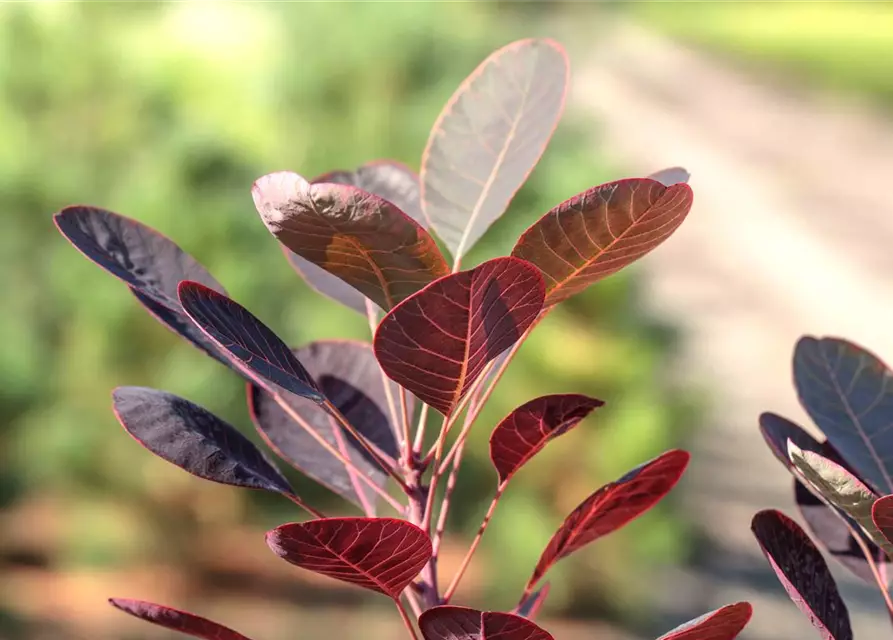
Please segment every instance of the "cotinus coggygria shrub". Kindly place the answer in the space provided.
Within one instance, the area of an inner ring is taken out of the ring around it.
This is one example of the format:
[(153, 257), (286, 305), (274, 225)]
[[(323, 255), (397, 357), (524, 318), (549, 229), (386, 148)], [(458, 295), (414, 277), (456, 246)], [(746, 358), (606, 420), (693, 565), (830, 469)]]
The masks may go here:
[[(647, 178), (624, 179), (590, 188), (553, 208), (521, 235), (509, 256), (494, 258), (462, 271), (462, 258), (506, 208), (541, 156), (563, 112), (569, 72), (565, 50), (551, 40), (523, 40), (496, 51), (473, 72), (450, 99), (431, 132), (418, 175), (395, 161), (375, 161), (352, 171), (334, 171), (310, 181), (292, 172), (274, 172), (257, 180), (251, 192), (262, 222), (281, 244), (289, 261), (315, 290), (368, 317), (373, 342), (319, 341), (294, 349), (225, 292), (221, 284), (176, 244), (140, 223), (96, 207), (72, 206), (55, 215), (57, 228), (87, 257), (121, 280), (154, 318), (248, 381), (248, 403), (255, 426), (273, 453), (356, 506), (362, 517), (328, 517), (299, 496), (265, 454), (235, 428), (187, 399), (151, 388), (121, 387), (114, 391), (114, 409), (125, 430), (151, 452), (193, 474), (215, 482), (278, 493), (299, 507), (308, 519), (275, 527), (265, 538), (270, 550), (291, 564), (392, 598), (411, 637), (429, 640), (528, 640), (552, 638), (532, 621), (548, 593), (547, 573), (555, 563), (635, 519), (660, 501), (678, 482), (690, 460), (687, 451), (670, 450), (593, 492), (563, 522), (545, 548), (511, 612), (483, 612), (455, 605), (452, 598), (499, 502), (516, 473), (551, 440), (569, 431), (604, 403), (580, 394), (548, 395), (527, 400), (494, 427), (489, 454), (497, 476), (492, 503), (458, 571), (441, 582), (436, 566), (467, 436), (504, 371), (527, 336), (556, 305), (637, 260), (669, 237), (685, 218), (693, 201), (685, 170), (673, 168)], [(219, 624), (162, 605), (117, 598), (111, 604), (139, 618), (201, 638), (233, 640), (245, 637)], [(729, 640), (737, 636), (752, 615), (749, 603), (736, 603), (696, 619), (663, 636), (667, 640)], [(424, 432), (430, 412), (440, 417), (438, 434), (426, 441)], [(435, 234), (450, 254), (448, 259), (434, 239)]]

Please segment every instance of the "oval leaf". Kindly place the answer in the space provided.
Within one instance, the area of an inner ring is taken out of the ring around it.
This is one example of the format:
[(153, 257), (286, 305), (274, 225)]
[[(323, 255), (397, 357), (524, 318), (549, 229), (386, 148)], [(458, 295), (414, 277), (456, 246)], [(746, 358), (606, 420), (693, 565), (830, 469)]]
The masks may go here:
[(812, 534), (812, 538), (825, 547), (828, 553), (859, 578), (869, 584), (876, 585), (876, 580), (861, 548), (854, 535), (859, 535), (867, 546), (881, 576), (886, 584), (889, 580), (889, 560), (885, 553), (872, 542), (855, 522), (842, 511), (819, 498), (799, 480), (793, 477), (795, 501), (802, 516)]
[(310, 182), (317, 183), (332, 183), (349, 185), (378, 196), (392, 203), (426, 230), (429, 224), (421, 209), (419, 175), (401, 163), (391, 160), (377, 160), (365, 164), (353, 171), (334, 171), (315, 178)]
[(281, 339), (270, 329), (243, 307), (231, 299), (195, 282), (183, 281), (179, 287), (179, 298), (185, 314), (217, 344), (246, 369), (296, 395), (319, 401), (324, 399), (315, 382)]
[(490, 457), (498, 473), (501, 485), (506, 483), (514, 473), (544, 447), (548, 441), (562, 435), (574, 427), (596, 408), (605, 404), (601, 400), (577, 394), (558, 394), (539, 397), (524, 404), (514, 410), (495, 427), (490, 439)]
[(236, 429), (200, 406), (167, 392), (141, 387), (119, 387), (113, 391), (114, 411), (119, 421), (132, 437), (154, 454), (198, 477), (225, 484), (289, 494), (293, 492), (288, 482), (252, 443)]
[(514, 614), (498, 612), (486, 612), (459, 606), (444, 605), (431, 608), (422, 613), (418, 621), (424, 640), (552, 640), (552, 636), (527, 619)]
[(691, 174), (685, 169), (681, 167), (671, 167), (655, 172), (647, 177), (658, 182), (668, 187), (679, 183), (688, 183)]
[(553, 564), (597, 539), (618, 529), (646, 512), (661, 500), (677, 483), (688, 465), (690, 453), (680, 450), (671, 450), (631, 471), (617, 481), (605, 485), (590, 496), (571, 513), (553, 536), (540, 558), (527, 585), (527, 591), (531, 590)]
[(637, 178), (617, 181), (594, 187), (564, 202), (551, 210), (522, 234), (511, 255), (530, 261), (541, 269), (547, 281), (546, 307), (557, 304), (632, 263), (658, 246), (676, 230), (686, 217), (692, 205), (692, 191), (685, 183), (667, 187), (649, 178)]
[(396, 600), (432, 557), (432, 547), (430, 539), (422, 529), (405, 521), (391, 518), (326, 518), (303, 523), (285, 524), (267, 533), (266, 538), (268, 546), (283, 559), (302, 568), (384, 594)]
[(206, 640), (251, 640), (245, 636), (227, 627), (197, 615), (162, 605), (132, 599), (110, 598), (109, 603), (118, 609), (133, 616), (168, 629)]
[(792, 601), (805, 614), (824, 640), (852, 640), (853, 636), (846, 606), (839, 593), (832, 575), (822, 555), (802, 529), (792, 520), (777, 510), (764, 510), (755, 515), (752, 521), (752, 530), (763, 552)]
[(542, 276), (532, 264), (513, 258), (495, 258), (470, 270), (449, 275), (437, 280), (393, 309), (379, 324), (374, 340), (375, 355), (388, 376), (444, 415), (450, 414), (488, 363), (519, 340), (541, 311), (544, 293)]
[(800, 402), (830, 442), (859, 477), (876, 492), (882, 495), (893, 492), (893, 431), (889, 427), (893, 419), (893, 379), (890, 371), (880, 359), (855, 344), (835, 338), (818, 339), (807, 336), (800, 339), (796, 347), (794, 357), (794, 376)]
[(889, 544), (893, 545), (893, 495), (888, 495), (877, 500), (872, 507), (872, 519), (875, 526)]
[(752, 617), (752, 606), (747, 602), (740, 602), (722, 607), (683, 624), (662, 636), (657, 640), (732, 640), (738, 636)]
[(773, 454), (787, 468), (791, 470), (792, 464), (788, 456), (787, 441), (791, 441), (801, 449), (818, 453), (822, 452), (824, 446), (801, 427), (786, 418), (770, 412), (765, 412), (759, 416), (760, 432)]
[(299, 175), (289, 172), (277, 172), (258, 179), (251, 190), (256, 208), (269, 231), (290, 250), (348, 283), (384, 309), (391, 308), (435, 279), (449, 273), (449, 268), (431, 236), (419, 225), (389, 201), (351, 186), (329, 183), (311, 184)]
[(505, 210), (540, 158), (562, 115), (569, 78), (569, 65), (563, 47), (550, 40), (530, 39), (512, 43), (490, 55), (463, 83), (450, 99), (433, 127), (423, 156), (421, 170), (422, 208), (432, 227), (458, 262)]
[(533, 620), (541, 609), (550, 591), (551, 582), (545, 582), (541, 587), (523, 599), (515, 610), (514, 613), (523, 617)]
[(288, 249), (285, 245), (280, 245), (291, 266), (304, 281), (313, 289), (319, 293), (365, 316), (367, 315), (367, 302), (374, 305), (374, 309), (379, 308), (372, 301), (352, 286), (343, 280)]
[[(391, 422), (382, 372), (368, 343), (332, 340), (315, 342), (293, 352), (317, 382), (322, 392), (359, 432), (382, 451), (395, 459), (399, 456), (395, 426)], [(362, 508), (374, 512), (376, 495), (334, 456), (292, 418), (271, 396), (256, 385), (248, 385), (249, 412), (256, 427), (275, 452), (305, 474)], [(314, 402), (292, 394), (281, 394), (291, 411), (379, 486), (384, 486), (388, 476), (359, 443)], [(392, 397), (398, 398), (396, 385), (388, 380), (392, 388)], [(414, 410), (410, 403), (409, 416)]]

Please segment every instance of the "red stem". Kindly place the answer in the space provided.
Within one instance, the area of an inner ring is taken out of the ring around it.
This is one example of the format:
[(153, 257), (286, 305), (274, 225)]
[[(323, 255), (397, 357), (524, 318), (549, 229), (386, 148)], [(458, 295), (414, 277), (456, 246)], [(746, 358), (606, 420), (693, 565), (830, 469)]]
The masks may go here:
[(303, 509), (316, 518), (320, 519), (327, 518), (323, 513), (308, 505), (299, 497), (293, 494), (282, 494), (292, 502), (298, 506)]
[(405, 608), (398, 597), (394, 601), (402, 619), (409, 633), (412, 640), (419, 640), (419, 639), (412, 622)]

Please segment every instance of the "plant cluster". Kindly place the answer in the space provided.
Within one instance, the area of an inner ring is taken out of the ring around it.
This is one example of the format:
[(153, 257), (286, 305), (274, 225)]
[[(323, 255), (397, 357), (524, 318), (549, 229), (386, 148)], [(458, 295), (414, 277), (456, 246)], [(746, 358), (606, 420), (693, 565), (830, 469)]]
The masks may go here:
[[(502, 48), (485, 60), (456, 91), (435, 123), (417, 174), (399, 163), (377, 160), (352, 171), (335, 171), (309, 181), (292, 172), (271, 173), (256, 181), (251, 193), (262, 222), (279, 241), (289, 261), (313, 288), (369, 318), (372, 343), (320, 340), (292, 350), (266, 325), (230, 297), (210, 273), (169, 239), (138, 222), (96, 207), (69, 206), (54, 216), (58, 229), (88, 258), (125, 283), (138, 302), (160, 322), (247, 380), (249, 412), (261, 437), (279, 457), (360, 509), (361, 517), (328, 517), (299, 496), (269, 458), (238, 430), (198, 405), (162, 390), (124, 386), (113, 391), (114, 411), (125, 430), (149, 451), (199, 477), (216, 482), (282, 494), (310, 517), (269, 530), (265, 540), (274, 553), (296, 566), (379, 593), (393, 600), (411, 637), (429, 640), (544, 640), (552, 637), (532, 621), (548, 595), (547, 573), (555, 563), (646, 513), (678, 483), (690, 459), (686, 451), (670, 450), (591, 493), (565, 520), (545, 547), (512, 612), (480, 611), (452, 604), (456, 590), (509, 482), (549, 441), (571, 430), (604, 403), (580, 394), (545, 395), (523, 403), (497, 424), (490, 438), (490, 456), (497, 476), (493, 500), (457, 572), (447, 580), (438, 575), (438, 558), (468, 434), (514, 355), (536, 326), (556, 305), (639, 259), (670, 236), (686, 217), (693, 199), (685, 171), (677, 168), (593, 187), (554, 207), (522, 234), (511, 253), (462, 271), (462, 257), (504, 211), (540, 158), (562, 114), (570, 75), (565, 51), (551, 40), (521, 40)], [(111, 604), (145, 620), (201, 638), (244, 640), (244, 636), (217, 623), (162, 605), (115, 597)], [(750, 620), (752, 606), (742, 601), (711, 612), (664, 635), (663, 640), (732, 640)]]

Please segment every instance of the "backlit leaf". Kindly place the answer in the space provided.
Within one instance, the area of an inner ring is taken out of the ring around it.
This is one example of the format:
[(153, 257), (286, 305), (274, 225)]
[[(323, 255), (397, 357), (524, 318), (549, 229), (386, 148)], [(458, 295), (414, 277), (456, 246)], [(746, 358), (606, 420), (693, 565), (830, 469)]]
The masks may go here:
[(206, 640), (251, 640), (245, 636), (225, 626), (194, 614), (162, 605), (132, 599), (110, 598), (109, 603), (118, 609), (133, 616), (168, 629)]
[(167, 392), (141, 387), (119, 387), (113, 391), (114, 410), (119, 421), (128, 433), (151, 452), (192, 474), (205, 479), (225, 484), (289, 494), (293, 492), (288, 482), (252, 443), (236, 429), (200, 406)]
[(365, 316), (367, 315), (367, 301), (377, 309), (379, 305), (376, 305), (358, 290), (343, 280), (288, 249), (285, 245), (280, 245), (284, 254), (292, 267), (313, 290)]
[(419, 176), (409, 168), (401, 163), (391, 160), (376, 160), (363, 165), (353, 171), (333, 171), (313, 179), (312, 183), (332, 183), (350, 185), (378, 196), (392, 203), (424, 228), (428, 228), (428, 221), (422, 213), (420, 195), (420, 183)]
[[(382, 451), (394, 458), (399, 457), (396, 427), (392, 424), (381, 370), (368, 343), (329, 340), (314, 342), (293, 352), (317, 383), (321, 391), (359, 432)], [(376, 495), (290, 416), (271, 396), (256, 385), (248, 385), (249, 410), (255, 425), (274, 451), (302, 472), (362, 508), (374, 506)], [(339, 426), (329, 414), (312, 401), (292, 394), (282, 393), (283, 399), (294, 413), (380, 487), (386, 484), (387, 475), (356, 440)], [(398, 398), (396, 385), (388, 379), (393, 398)]]
[(562, 435), (574, 427), (596, 408), (605, 404), (600, 400), (577, 394), (558, 394), (539, 397), (524, 404), (514, 410), (495, 427), (490, 439), (490, 457), (499, 475), (500, 483), (505, 483), (522, 466), (544, 447), (548, 441)]
[(680, 450), (671, 450), (638, 467), (616, 481), (605, 485), (590, 496), (571, 513), (553, 536), (540, 558), (527, 585), (528, 592), (534, 587), (553, 564), (590, 543), (620, 528), (652, 508), (676, 485), (688, 465), (690, 453)]
[(374, 341), (375, 355), (389, 377), (443, 414), (450, 414), (488, 363), (514, 344), (533, 322), (542, 309), (543, 283), (540, 273), (532, 264), (513, 258), (495, 258), (470, 270), (445, 276), (404, 301), (388, 313), (378, 326)]
[(686, 217), (692, 205), (692, 191), (685, 183), (667, 187), (649, 178), (636, 178), (617, 181), (594, 187), (556, 206), (522, 234), (511, 254), (531, 262), (543, 271), (547, 284), (546, 306), (557, 304), (632, 263), (658, 246), (676, 230)]
[(317, 401), (323, 398), (315, 382), (281, 339), (270, 329), (243, 307), (231, 299), (195, 282), (183, 281), (179, 287), (179, 298), (184, 311), (194, 323), (202, 329), (211, 339), (230, 354), (248, 370), (294, 394)]
[(515, 610), (514, 613), (523, 617), (533, 620), (541, 609), (549, 593), (551, 586), (551, 582), (545, 582), (541, 587), (523, 599)]
[(893, 379), (889, 370), (883, 362), (871, 353), (852, 343), (834, 338), (817, 339), (808, 336), (799, 339), (794, 356), (794, 378), (801, 403), (829, 441), (860, 478), (876, 492), (882, 495), (893, 492), (893, 386)]
[(734, 640), (740, 633), (751, 619), (753, 610), (749, 602), (739, 602), (734, 604), (727, 605), (683, 624), (662, 636), (657, 640)]
[(752, 530), (764, 554), (792, 601), (805, 614), (824, 640), (852, 640), (853, 636), (846, 606), (839, 593), (832, 575), (822, 555), (804, 531), (792, 520), (777, 510), (764, 510), (755, 515), (752, 521)]
[(419, 626), (425, 640), (553, 640), (552, 636), (529, 620), (515, 614), (498, 612), (485, 612), (460, 606), (444, 605), (428, 609), (419, 617)]
[(671, 167), (655, 172), (647, 177), (658, 182), (668, 187), (679, 183), (688, 183), (691, 174), (685, 169), (681, 167)]
[(329, 518), (300, 523), (285, 524), (269, 531), (266, 536), (267, 544), (278, 556), (302, 568), (384, 594), (396, 600), (403, 590), (416, 577), (432, 555), (431, 541), (422, 529), (405, 521), (391, 518)]
[(875, 526), (888, 543), (893, 545), (893, 495), (888, 495), (877, 500), (872, 507), (872, 518)]
[(569, 78), (569, 65), (563, 48), (552, 40), (530, 39), (512, 43), (493, 53), (467, 78), (450, 99), (433, 127), (423, 156), (421, 170), (422, 208), (433, 229), (444, 242), (455, 259), (459, 260), (480, 238), (493, 222), (501, 216), (540, 158), (562, 115)]
[(255, 205), (265, 225), (288, 249), (348, 283), (384, 309), (389, 309), (437, 278), (449, 273), (449, 268), (433, 239), (423, 228), (389, 201), (351, 186), (331, 183), (311, 184), (299, 175), (289, 172), (279, 172), (264, 176), (256, 181), (252, 189)]

